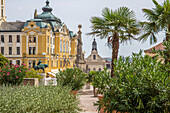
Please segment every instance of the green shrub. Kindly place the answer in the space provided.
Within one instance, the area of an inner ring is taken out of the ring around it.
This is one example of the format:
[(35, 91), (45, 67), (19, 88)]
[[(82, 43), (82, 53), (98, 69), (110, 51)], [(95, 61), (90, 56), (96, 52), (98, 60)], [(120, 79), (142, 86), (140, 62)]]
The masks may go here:
[(0, 67), (1, 69), (4, 65), (5, 66), (6, 63), (9, 63), (8, 59), (6, 58), (0, 53)]
[(1, 88), (0, 86), (0, 113), (29, 113), (27, 112), (34, 113), (78, 113), (79, 108), (78, 107), (78, 101), (74, 95), (70, 94), (71, 89), (67, 87), (53, 86), (37, 86), (39, 87), (33, 86), (34, 87), (28, 86), (10, 87), (6, 87), (2, 86)]
[(43, 77), (39, 75), (40, 72), (33, 69), (31, 70), (30, 70), (26, 72), (26, 76), (23, 78), (38, 78), (40, 82), (40, 79), (43, 79)]
[(1, 83), (0, 81), (1, 84), (10, 85), (18, 85), (22, 83), (23, 79), (23, 77), (27, 76), (26, 75), (27, 70), (28, 70), (25, 66), (25, 64), (20, 65), (22, 66), (16, 65), (9, 65), (7, 62), (6, 65), (2, 68), (0, 68), (0, 79)]
[(108, 69), (104, 68), (104, 71), (98, 72), (92, 72), (94, 76), (94, 78), (92, 83), (94, 87), (98, 89), (98, 93), (103, 94), (107, 89), (108, 91), (109, 86), (108, 88), (108, 83), (111, 83), (111, 79), (112, 81), (111, 77), (110, 72), (106, 70)]
[(71, 69), (67, 68), (66, 70), (62, 71), (60, 71), (60, 72), (56, 74), (57, 82), (59, 84), (63, 86), (68, 86), (72, 87), (72, 90), (80, 90), (84, 85), (86, 81), (86, 75), (87, 74), (83, 73), (83, 71), (77, 68), (72, 69), (71, 67)]
[[(115, 76), (114, 78), (110, 78), (112, 82), (107, 84), (108, 87), (106, 91), (105, 89), (103, 102), (106, 109), (109, 113), (115, 110), (122, 112), (141, 113), (164, 113), (164, 112), (168, 113), (168, 108), (170, 112), (170, 110), (169, 105), (170, 107), (170, 88), (169, 86), (170, 82), (170, 78), (167, 72), (168, 71), (163, 70), (161, 62), (157, 62), (157, 58), (152, 59), (154, 58), (148, 56), (144, 56), (144, 58), (141, 54), (143, 52), (140, 52), (140, 54), (134, 54), (132, 56), (132, 62), (130, 62), (130, 58), (128, 57), (124, 62), (123, 58), (121, 58), (116, 62), (115, 72)], [(99, 109), (104, 105), (99, 102), (98, 101)]]

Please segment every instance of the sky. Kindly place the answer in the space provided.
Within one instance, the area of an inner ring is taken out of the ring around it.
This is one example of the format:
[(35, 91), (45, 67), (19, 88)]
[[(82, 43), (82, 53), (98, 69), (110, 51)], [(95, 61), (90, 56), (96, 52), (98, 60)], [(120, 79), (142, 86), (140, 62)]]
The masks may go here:
[[(143, 8), (147, 8), (150, 9), (154, 7), (152, 0), (48, 0), (50, 1), (50, 5), (53, 9), (52, 13), (57, 17), (61, 19), (67, 26), (68, 28), (76, 33), (77, 33), (78, 29), (78, 25), (81, 24), (82, 26), (82, 32), (83, 47), (83, 51), (85, 51), (85, 57), (87, 57), (90, 55), (92, 48), (92, 42), (94, 38), (96, 38), (98, 51), (100, 56), (105, 57), (111, 57), (112, 50), (107, 47), (106, 43), (106, 39), (102, 39), (102, 40), (97, 37), (91, 37), (86, 35), (87, 33), (91, 32), (91, 27), (90, 18), (94, 16), (98, 16), (101, 17), (101, 15), (103, 8), (107, 7), (113, 10), (114, 10), (122, 6), (125, 6), (135, 11), (137, 19), (140, 21), (145, 21), (144, 13), (142, 11)], [(45, 5), (46, 0), (6, 0), (6, 11), (7, 21), (10, 22), (17, 21), (15, 20), (25, 21), (30, 19), (33, 18), (34, 12), (35, 8), (36, 9), (38, 10), (38, 14), (42, 13), (42, 9)], [(124, 56), (129, 56), (133, 53), (131, 52), (138, 53), (139, 53), (140, 49), (145, 50), (150, 48), (158, 44), (163, 41), (166, 32), (162, 32), (157, 35), (158, 41), (156, 44), (150, 45), (149, 40), (148, 41), (144, 43), (136, 41), (132, 41), (127, 43), (128, 44), (120, 44), (119, 55)], [(156, 0), (160, 3), (163, 3), (164, 0)]]

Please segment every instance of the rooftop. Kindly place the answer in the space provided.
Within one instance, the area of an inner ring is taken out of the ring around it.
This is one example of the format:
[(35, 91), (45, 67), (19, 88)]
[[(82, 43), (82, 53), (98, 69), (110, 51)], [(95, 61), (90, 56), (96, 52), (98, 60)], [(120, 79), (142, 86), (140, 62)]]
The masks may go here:
[(14, 31), (12, 32), (17, 32), (21, 31), (26, 22), (3, 22), (0, 27), (0, 31), (3, 32), (9, 32)]
[(165, 50), (165, 47), (163, 46), (163, 42), (151, 48), (144, 51), (145, 52), (152, 52), (154, 48), (156, 51), (161, 50), (161, 51)]

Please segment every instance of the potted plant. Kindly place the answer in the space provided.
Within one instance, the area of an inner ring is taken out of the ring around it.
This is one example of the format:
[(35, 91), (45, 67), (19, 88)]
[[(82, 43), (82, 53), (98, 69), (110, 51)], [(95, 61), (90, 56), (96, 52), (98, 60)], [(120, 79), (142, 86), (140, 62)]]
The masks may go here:
[(110, 113), (111, 113), (117, 110), (116, 112), (150, 112), (154, 113), (158, 112), (161, 113), (166, 112), (168, 113), (169, 109), (168, 107), (170, 103), (169, 100), (169, 85), (168, 87), (169, 81), (169, 77), (168, 73), (162, 68), (163, 63), (162, 65), (155, 56), (154, 60), (152, 57), (146, 56), (141, 56), (142, 52), (138, 53), (140, 54), (133, 54), (132, 57), (132, 61), (130, 61), (130, 57), (128, 57), (124, 60), (120, 57), (118, 61), (116, 62), (115, 71), (115, 77), (110, 79), (112, 79), (112, 83), (107, 83), (108, 88), (105, 90), (103, 99), (102, 100), (97, 102), (99, 109), (101, 109), (105, 106), (105, 113), (106, 111)]
[(70, 86), (72, 88), (72, 92), (76, 92), (73, 94), (76, 94), (78, 90), (80, 90), (84, 85), (86, 81), (86, 76), (83, 72), (83, 71), (77, 68), (72, 69), (72, 68), (69, 69), (68, 67), (67, 69), (63, 71), (58, 71), (60, 72), (56, 74), (57, 83), (61, 85), (62, 86)]

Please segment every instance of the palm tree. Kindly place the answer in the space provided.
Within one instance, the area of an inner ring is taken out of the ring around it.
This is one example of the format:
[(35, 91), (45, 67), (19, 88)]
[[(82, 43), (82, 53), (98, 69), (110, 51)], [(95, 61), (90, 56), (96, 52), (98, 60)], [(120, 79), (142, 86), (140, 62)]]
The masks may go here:
[(143, 9), (141, 10), (145, 13), (144, 17), (145, 16), (147, 20), (146, 22), (141, 22), (141, 24), (144, 30), (144, 34), (139, 38), (140, 40), (145, 41), (150, 37), (150, 44), (156, 43), (157, 42), (157, 38), (156, 38), (155, 34), (157, 34), (161, 31), (165, 30), (166, 32), (166, 39), (167, 41), (170, 37), (170, 4), (169, 0), (165, 0), (163, 4), (157, 4), (159, 3), (155, 1), (157, 0), (153, 0), (153, 2), (155, 6), (155, 8), (149, 9)]
[(88, 35), (96, 36), (101, 38), (102, 39), (106, 38), (108, 40), (108, 44), (112, 49), (112, 53), (111, 70), (111, 75), (113, 78), (114, 74), (114, 60), (117, 60), (119, 47), (119, 42), (122, 43), (129, 41), (127, 40), (135, 39), (137, 39), (133, 36), (139, 34), (139, 31), (137, 21), (135, 17), (135, 13), (128, 8), (126, 7), (121, 7), (114, 11), (113, 11), (108, 8), (104, 8), (102, 12), (102, 17), (92, 17), (90, 21), (91, 21), (92, 24), (91, 29), (92, 27), (92, 32), (88, 33)]

